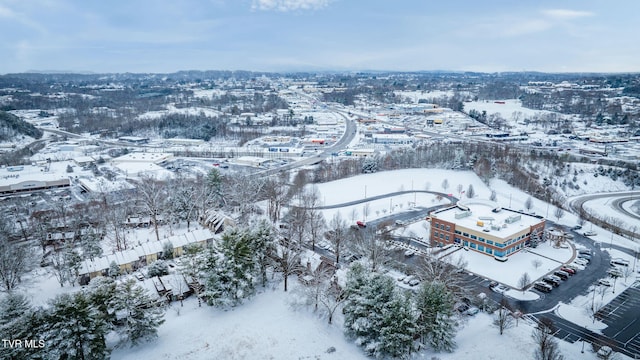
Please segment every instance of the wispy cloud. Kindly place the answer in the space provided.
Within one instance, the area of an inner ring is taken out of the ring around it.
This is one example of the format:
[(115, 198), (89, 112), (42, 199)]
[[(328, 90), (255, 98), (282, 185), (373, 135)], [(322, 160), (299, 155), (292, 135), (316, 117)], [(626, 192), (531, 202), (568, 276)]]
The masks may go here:
[(549, 9), (541, 11), (546, 16), (553, 19), (560, 20), (570, 20), (578, 18), (594, 16), (595, 14), (592, 12), (575, 10), (565, 9)]
[(331, 0), (253, 0), (252, 9), (259, 10), (272, 10), (285, 12), (295, 10), (314, 10), (326, 7), (333, 1)]

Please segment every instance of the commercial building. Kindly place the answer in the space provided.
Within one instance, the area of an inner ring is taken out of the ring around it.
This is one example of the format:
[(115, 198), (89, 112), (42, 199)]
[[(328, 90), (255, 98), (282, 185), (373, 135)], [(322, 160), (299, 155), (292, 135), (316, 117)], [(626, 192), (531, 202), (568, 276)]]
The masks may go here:
[(450, 244), (457, 244), (471, 250), (495, 257), (501, 260), (521, 250), (529, 243), (532, 233), (536, 232), (542, 236), (546, 220), (542, 216), (533, 215), (500, 207), (493, 201), (475, 200), (460, 201), (454, 206), (438, 210), (430, 214), (430, 237), (432, 246), (444, 246)]

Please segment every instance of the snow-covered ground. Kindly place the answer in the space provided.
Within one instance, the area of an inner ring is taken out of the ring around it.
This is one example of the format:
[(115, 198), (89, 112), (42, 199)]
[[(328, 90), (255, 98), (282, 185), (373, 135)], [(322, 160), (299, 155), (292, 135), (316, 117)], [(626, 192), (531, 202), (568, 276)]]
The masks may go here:
[[(361, 359), (367, 358), (356, 345), (349, 342), (344, 338), (340, 324), (328, 325), (326, 319), (322, 319), (305, 309), (295, 310), (290, 306), (291, 293), (285, 293), (280, 285), (275, 289), (268, 289), (254, 297), (238, 308), (224, 311), (204, 305), (199, 309), (196, 300), (192, 298), (184, 302), (184, 308), (175, 302), (165, 315), (166, 321), (158, 330), (158, 340), (132, 349), (116, 349), (112, 355), (113, 359), (182, 359), (186, 360), (207, 359)], [(335, 352), (327, 352), (331, 348), (335, 348)]]

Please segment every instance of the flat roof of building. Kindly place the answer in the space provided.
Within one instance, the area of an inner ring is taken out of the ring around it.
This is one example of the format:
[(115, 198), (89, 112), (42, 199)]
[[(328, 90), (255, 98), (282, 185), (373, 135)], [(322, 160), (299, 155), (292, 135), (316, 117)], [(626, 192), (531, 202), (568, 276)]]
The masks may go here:
[(458, 226), (472, 230), (483, 231), (494, 236), (505, 238), (513, 234), (529, 228), (544, 221), (544, 218), (504, 208), (500, 208), (496, 203), (488, 200), (470, 200), (458, 202), (458, 205), (435, 212), (432, 214), (435, 218), (454, 223)]

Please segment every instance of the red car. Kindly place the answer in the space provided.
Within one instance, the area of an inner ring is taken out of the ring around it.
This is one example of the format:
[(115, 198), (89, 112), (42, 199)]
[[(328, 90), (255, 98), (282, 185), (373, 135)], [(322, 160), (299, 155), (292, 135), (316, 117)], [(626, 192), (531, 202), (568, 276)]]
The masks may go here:
[(358, 227), (365, 228), (366, 226), (366, 224), (365, 223), (361, 221), (357, 221), (356, 223)]
[(572, 275), (573, 275), (577, 272), (575, 270), (570, 268), (564, 267), (562, 267), (561, 270), (566, 272)]

